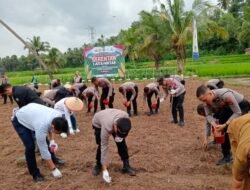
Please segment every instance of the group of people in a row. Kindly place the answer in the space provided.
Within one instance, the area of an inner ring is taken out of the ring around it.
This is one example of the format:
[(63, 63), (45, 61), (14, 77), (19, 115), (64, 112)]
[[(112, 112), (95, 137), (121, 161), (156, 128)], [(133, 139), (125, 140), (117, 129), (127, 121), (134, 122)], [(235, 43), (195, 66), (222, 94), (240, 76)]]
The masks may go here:
[[(242, 189), (246, 190), (250, 189), (250, 127), (250, 114), (248, 113), (250, 109), (250, 104), (243, 95), (236, 91), (228, 88), (224, 88), (224, 82), (219, 79), (212, 79), (207, 82), (206, 85), (202, 85), (198, 87), (196, 91), (196, 95), (199, 100), (203, 102), (203, 104), (198, 105), (197, 110), (198, 114), (205, 116), (206, 120), (205, 134), (204, 141), (204, 146), (207, 147), (208, 143), (208, 138), (211, 134), (212, 130), (214, 135), (215, 141), (217, 137), (222, 138), (219, 142), (221, 146), (223, 157), (222, 159), (218, 160), (217, 165), (221, 165), (229, 163), (233, 160), (233, 168), (232, 170), (233, 174), (232, 189)], [(233, 153), (233, 159), (231, 154), (231, 153)]]
[[(99, 78), (93, 77), (91, 81), (94, 86), (87, 86), (79, 80), (74, 82), (73, 84), (67, 84), (62, 87), (60, 80), (58, 79), (53, 80), (51, 84), (51, 89), (43, 91), (45, 92), (41, 96), (42, 100), (49, 106), (54, 107), (57, 102), (64, 97), (71, 96), (75, 96), (81, 99), (85, 104), (87, 108), (87, 112), (91, 112), (91, 109), (94, 108), (94, 113), (96, 113), (98, 108), (98, 102), (100, 105), (100, 109), (103, 110), (107, 107), (112, 108), (114, 107), (114, 103), (115, 93), (114, 88), (112, 84), (108, 79), (104, 78)], [(146, 85), (143, 90), (143, 96), (144, 102), (147, 102), (149, 111), (147, 115), (151, 115), (159, 111), (160, 104), (170, 93), (171, 97), (171, 103), (173, 120), (172, 122), (181, 125), (179, 126), (184, 126), (184, 114), (183, 105), (185, 93), (185, 81), (181, 77), (177, 76), (166, 76), (161, 78), (156, 82), (152, 82)], [(134, 116), (138, 115), (137, 99), (139, 91), (138, 86), (133, 82), (128, 81), (124, 83), (119, 86), (118, 91), (122, 94), (123, 98), (120, 102), (126, 107), (128, 115), (132, 116), (131, 108), (133, 105), (133, 114)], [(163, 91), (163, 95), (161, 98), (160, 90), (160, 86), (162, 86)], [(102, 93), (99, 92), (99, 88), (102, 88)], [(179, 111), (179, 120), (177, 117)], [(152, 102), (153, 95), (155, 97)]]
[[(47, 90), (39, 97), (40, 93), (33, 89), (28, 87), (18, 86), (12, 86), (9, 84), (2, 84), (0, 87), (0, 94), (13, 97), (19, 108), (14, 110), (12, 118), (12, 123), (17, 133), (25, 146), (25, 155), (28, 168), (30, 173), (35, 181), (43, 181), (44, 179), (37, 166), (35, 156), (35, 144), (37, 143), (42, 157), (46, 162), (51, 171), (53, 176), (57, 178), (62, 177), (62, 174), (56, 166), (64, 164), (64, 161), (56, 157), (55, 153), (58, 147), (54, 139), (54, 134), (64, 134), (63, 137), (80, 132), (76, 120), (74, 113), (83, 110), (85, 104), (89, 113), (94, 106), (94, 116), (92, 120), (92, 125), (97, 145), (96, 158), (96, 163), (93, 169), (93, 175), (99, 175), (102, 171), (102, 176), (105, 182), (110, 183), (111, 179), (108, 170), (108, 159), (109, 137), (113, 136), (117, 146), (120, 157), (123, 162), (123, 166), (122, 171), (132, 176), (136, 175), (135, 169), (130, 166), (128, 150), (125, 140), (132, 126), (129, 116), (132, 116), (131, 107), (133, 104), (133, 115), (138, 115), (137, 103), (137, 99), (139, 91), (138, 86), (133, 82), (126, 82), (120, 85), (118, 90), (123, 96), (122, 104), (127, 107), (127, 113), (118, 109), (113, 109), (113, 105), (115, 94), (112, 83), (107, 78), (99, 78), (93, 77), (91, 81), (94, 85), (88, 87), (82, 82), (80, 77), (76, 76), (72, 85), (67, 84), (62, 86), (59, 79), (56, 79), (51, 82), (51, 88)], [(224, 81), (217, 79), (213, 79), (202, 85), (197, 88), (196, 95), (199, 100), (204, 102), (197, 107), (198, 113), (206, 117), (206, 129), (204, 145), (207, 146), (207, 137), (211, 134), (211, 130), (219, 132), (224, 135), (224, 140), (222, 146), (223, 159), (219, 160), (217, 164), (220, 165), (231, 162), (231, 145), (234, 156), (233, 173), (233, 187), (249, 187), (250, 133), (250, 125), (249, 127), (250, 116), (248, 112), (250, 108), (249, 102), (245, 99), (243, 95), (233, 90), (224, 87)], [(172, 118), (172, 122), (184, 127), (184, 113), (183, 104), (186, 91), (185, 88), (185, 81), (181, 78), (177, 76), (167, 76), (159, 78), (156, 82), (148, 83), (143, 89), (143, 93), (144, 101), (147, 102), (149, 110), (148, 115), (158, 113), (161, 102), (170, 94)], [(96, 114), (99, 100), (101, 111)], [(160, 86), (163, 90), (163, 96), (160, 95)], [(99, 88), (102, 88), (102, 94), (99, 93)], [(104, 109), (107, 105), (110, 109)], [(247, 116), (239, 117), (244, 114)], [(153, 95), (155, 97), (152, 102)]]
[[(111, 178), (107, 169), (108, 163), (108, 138), (112, 135), (117, 145), (119, 154), (123, 163), (122, 171), (132, 176), (136, 174), (135, 170), (130, 166), (129, 161), (128, 149), (126, 143), (125, 138), (128, 134), (132, 126), (130, 119), (131, 113), (131, 105), (133, 105), (134, 111), (134, 115), (138, 114), (136, 101), (138, 94), (138, 88), (136, 84), (132, 82), (126, 82), (119, 87), (119, 91), (124, 97), (123, 103), (127, 108), (127, 113), (117, 109), (113, 109), (114, 94), (114, 89), (109, 79), (92, 77), (93, 86), (86, 87), (79, 78), (71, 85), (61, 85), (58, 79), (52, 81), (50, 89), (46, 91), (39, 97), (40, 93), (28, 86), (12, 86), (9, 84), (2, 84), (0, 87), (0, 94), (13, 97), (19, 108), (15, 108), (11, 117), (12, 123), (17, 133), (25, 146), (25, 156), (29, 172), (35, 181), (43, 181), (44, 179), (37, 166), (35, 156), (35, 144), (37, 144), (41, 153), (41, 157), (45, 160), (48, 166), (51, 170), (53, 176), (57, 178), (63, 175), (56, 166), (64, 164), (64, 161), (56, 157), (55, 153), (58, 147), (54, 139), (54, 134), (61, 134), (65, 137), (69, 134), (80, 132), (75, 118), (74, 113), (83, 109), (85, 103), (89, 112), (94, 102), (94, 112), (97, 111), (98, 100), (102, 111), (95, 114), (92, 121), (96, 142), (98, 146), (96, 154), (96, 164), (93, 169), (93, 175), (97, 175), (102, 172), (104, 180), (109, 183)], [(173, 98), (172, 102), (176, 109), (172, 109), (174, 121), (172, 122), (177, 123), (177, 111), (180, 111), (180, 122), (184, 123), (183, 109), (182, 104), (184, 99), (185, 89), (181, 81), (173, 77), (169, 77), (162, 78), (157, 82), (146, 85), (143, 92), (145, 101), (147, 100), (149, 111), (149, 115), (153, 114), (153, 110), (158, 113), (160, 101), (164, 100), (169, 92)], [(162, 85), (165, 94), (161, 100), (160, 96), (160, 85)], [(102, 87), (102, 93), (99, 97), (99, 91), (98, 87)], [(155, 100), (152, 104), (151, 98), (155, 94)], [(105, 109), (107, 104), (110, 109)], [(182, 98), (178, 98), (181, 94)]]

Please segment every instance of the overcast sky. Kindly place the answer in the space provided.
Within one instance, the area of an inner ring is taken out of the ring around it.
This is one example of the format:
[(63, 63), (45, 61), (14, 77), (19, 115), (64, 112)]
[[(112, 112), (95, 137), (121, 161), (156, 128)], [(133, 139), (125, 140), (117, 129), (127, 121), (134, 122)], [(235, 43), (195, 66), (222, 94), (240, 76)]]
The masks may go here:
[[(0, 18), (2, 19), (26, 40), (35, 36), (40, 36), (43, 41), (48, 41), (51, 45), (51, 46), (59, 48), (63, 53), (68, 48), (81, 47), (84, 43), (88, 43), (91, 41), (89, 27), (95, 27), (95, 40), (102, 34), (106, 37), (118, 34), (119, 30), (128, 28), (133, 21), (138, 20), (138, 13), (142, 10), (150, 11), (154, 7), (153, 0), (0, 0)], [(16, 54), (17, 55), (26, 55), (28, 51), (23, 49), (23, 45), (16, 38), (0, 25), (0, 57)], [(192, 4), (193, 0), (185, 0), (185, 4), (189, 7)]]

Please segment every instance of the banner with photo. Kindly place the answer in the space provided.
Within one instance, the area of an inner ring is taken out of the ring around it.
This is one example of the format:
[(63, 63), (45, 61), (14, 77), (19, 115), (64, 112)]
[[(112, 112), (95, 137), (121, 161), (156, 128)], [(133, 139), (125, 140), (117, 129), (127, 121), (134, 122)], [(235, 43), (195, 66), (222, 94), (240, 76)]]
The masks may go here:
[(125, 61), (124, 46), (122, 45), (116, 45), (112, 46), (96, 47), (88, 48), (84, 48), (83, 50), (84, 62), (85, 71), (87, 76), (87, 79), (89, 79), (95, 76), (95, 77), (116, 78), (121, 77), (119, 78), (124, 78), (125, 76)]

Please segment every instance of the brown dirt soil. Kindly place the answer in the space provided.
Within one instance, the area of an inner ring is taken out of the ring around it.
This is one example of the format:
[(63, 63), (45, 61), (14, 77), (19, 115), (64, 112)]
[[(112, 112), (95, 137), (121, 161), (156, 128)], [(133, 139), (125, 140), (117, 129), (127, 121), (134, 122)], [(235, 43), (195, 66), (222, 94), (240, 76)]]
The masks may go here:
[[(49, 171), (41, 160), (40, 156), (37, 156), (38, 165), (41, 171), (46, 176), (46, 182), (40, 183), (34, 183), (26, 168), (25, 164), (17, 164), (16, 160), (24, 155), (24, 148), (10, 122), (11, 111), (14, 105), (0, 105), (1, 116), (0, 135), (0, 189), (5, 190), (26, 189), (43, 190), (68, 189), (66, 190), (87, 189), (117, 189), (121, 190), (130, 189), (165, 189), (173, 190), (200, 189), (210, 190), (229, 189), (231, 177), (231, 166), (218, 167), (214, 164), (221, 156), (219, 145), (212, 147), (207, 151), (203, 151), (202, 146), (202, 133), (204, 129), (204, 118), (196, 115), (196, 107), (199, 103), (195, 96), (195, 90), (203, 81), (196, 79), (187, 79), (186, 86), (187, 91), (185, 101), (185, 118), (186, 126), (182, 128), (170, 123), (171, 118), (170, 110), (169, 99), (161, 104), (159, 115), (147, 116), (143, 110), (142, 95), (143, 86), (147, 83), (139, 83), (140, 94), (138, 99), (139, 109), (139, 116), (132, 118), (133, 128), (127, 139), (127, 143), (129, 148), (130, 160), (131, 165), (136, 168), (138, 173), (136, 177), (130, 177), (120, 173), (122, 164), (119, 158), (115, 144), (112, 138), (110, 138), (110, 162), (109, 171), (113, 181), (108, 185), (104, 183), (101, 176), (95, 177), (91, 174), (92, 168), (95, 162), (95, 155), (96, 147), (95, 140), (91, 126), (92, 114), (86, 114), (86, 110), (77, 114), (78, 123), (81, 130), (80, 134), (63, 139), (58, 136), (56, 140), (59, 145), (58, 155), (66, 161), (66, 165), (60, 168), (63, 174), (63, 178), (59, 180), (54, 180)], [(229, 85), (228, 87), (235, 89), (242, 93), (249, 99), (250, 89), (245, 86), (238, 86)], [(125, 110), (120, 100), (121, 95), (116, 93), (115, 104), (115, 108), (119, 108)], [(117, 85), (115, 85), (117, 92)]]

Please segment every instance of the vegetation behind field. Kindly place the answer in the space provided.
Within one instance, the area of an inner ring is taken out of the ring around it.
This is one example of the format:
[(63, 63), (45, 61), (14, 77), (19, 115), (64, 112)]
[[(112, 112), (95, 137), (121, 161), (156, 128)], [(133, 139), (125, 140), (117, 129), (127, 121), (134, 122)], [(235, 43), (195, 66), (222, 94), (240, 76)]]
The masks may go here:
[[(229, 55), (225, 56), (211, 56), (201, 57), (198, 61), (194, 61), (191, 59), (187, 59), (185, 69), (185, 75), (188, 76), (197, 75), (203, 77), (221, 77), (244, 76), (250, 76), (250, 55)], [(176, 60), (169, 60), (161, 63), (161, 67), (158, 72), (156, 70), (154, 66), (154, 62), (130, 62), (126, 63), (126, 79), (130, 79), (133, 80), (138, 78), (140, 80), (144, 78), (148, 79), (166, 74), (176, 74)], [(12, 84), (21, 84), (30, 83), (33, 73), (37, 76), (39, 83), (49, 83), (49, 79), (47, 75), (41, 70), (33, 70), (35, 71), (30, 71), (8, 72), (7, 74)], [(59, 69), (54, 72), (54, 77), (59, 78), (64, 82), (71, 82), (75, 71), (80, 71), (80, 72), (85, 80), (85, 76), (84, 69), (84, 64), (82, 67), (70, 68), (65, 68)]]

